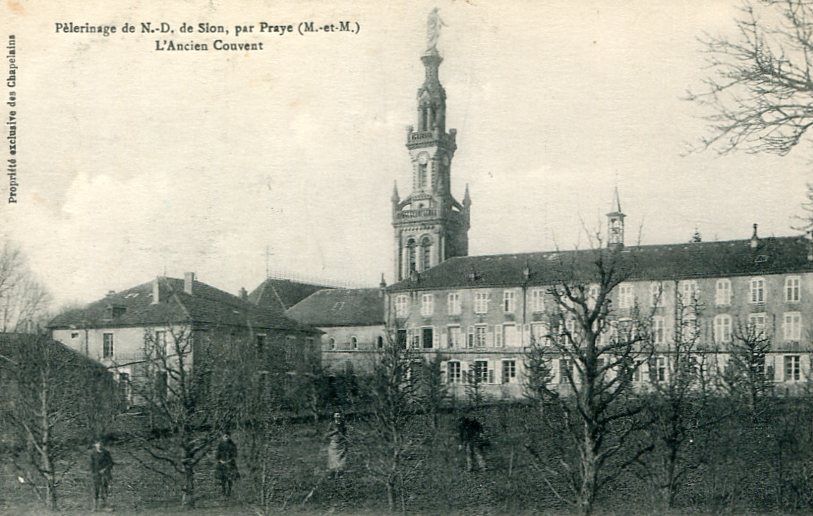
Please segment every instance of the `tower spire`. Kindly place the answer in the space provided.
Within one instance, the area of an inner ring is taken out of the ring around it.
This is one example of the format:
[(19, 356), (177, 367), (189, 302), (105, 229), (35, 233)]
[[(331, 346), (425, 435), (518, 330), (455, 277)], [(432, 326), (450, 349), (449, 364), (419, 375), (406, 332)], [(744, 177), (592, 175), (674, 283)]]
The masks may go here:
[(611, 210), (607, 215), (608, 221), (608, 247), (613, 248), (623, 247), (624, 243), (624, 220), (626, 216), (622, 211), (620, 201), (620, 197), (617, 186), (615, 186)]

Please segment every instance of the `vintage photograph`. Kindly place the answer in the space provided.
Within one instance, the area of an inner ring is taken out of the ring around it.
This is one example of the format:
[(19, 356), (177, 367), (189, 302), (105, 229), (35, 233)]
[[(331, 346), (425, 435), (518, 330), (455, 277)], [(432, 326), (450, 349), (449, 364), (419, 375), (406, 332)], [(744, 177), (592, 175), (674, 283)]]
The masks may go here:
[(813, 4), (809, 0), (611, 1), (450, 0), (375, 2), (270, 0), (135, 2), (8, 0), (0, 6), (4, 180), (0, 181), (0, 513), (7, 514), (511, 514), (804, 514), (813, 511), (813, 134)]

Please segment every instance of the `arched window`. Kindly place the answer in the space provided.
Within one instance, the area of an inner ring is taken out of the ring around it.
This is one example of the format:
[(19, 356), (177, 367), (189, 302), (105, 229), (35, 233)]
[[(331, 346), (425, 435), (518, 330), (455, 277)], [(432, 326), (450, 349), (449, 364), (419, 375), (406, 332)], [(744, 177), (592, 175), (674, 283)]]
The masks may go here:
[(329, 341), (329, 349), (331, 350), (335, 350), (335, 340), (334, 338), (330, 338)]
[(353, 350), (357, 350), (358, 348), (358, 341), (357, 337), (353, 336), (352, 338), (351, 336), (351, 347)]
[(429, 237), (424, 237), (421, 242), (421, 270), (428, 270), (431, 266), (431, 246), (432, 242)]
[(407, 274), (411, 273), (412, 271), (417, 270), (417, 257), (416, 253), (417, 251), (416, 247), (416, 243), (414, 239), (407, 240)]
[(377, 339), (377, 345), (378, 349), (382, 349), (384, 346), (384, 340), (383, 336), (378, 336)]
[(418, 187), (422, 189), (427, 187), (427, 164), (418, 164)]

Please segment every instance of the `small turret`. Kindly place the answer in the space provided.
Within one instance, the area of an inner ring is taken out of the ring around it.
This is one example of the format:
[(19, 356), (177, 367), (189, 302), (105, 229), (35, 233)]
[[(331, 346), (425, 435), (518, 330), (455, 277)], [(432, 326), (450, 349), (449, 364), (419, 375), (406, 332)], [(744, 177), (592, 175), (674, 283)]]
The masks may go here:
[(396, 204), (400, 202), (400, 198), (397, 186), (397, 181), (394, 182), (393, 192), (391, 198), (392, 204)]
[(469, 187), (466, 183), (465, 190), (463, 201), (463, 206), (468, 210), (472, 203), (469, 191)]
[(758, 247), (759, 243), (759, 239), (757, 231), (758, 229), (758, 224), (754, 222), (753, 227), (753, 233), (750, 242), (750, 246), (752, 249), (756, 249)]
[(607, 213), (608, 223), (608, 248), (619, 248), (624, 246), (624, 219), (626, 215), (623, 213), (620, 204), (620, 198), (617, 186), (614, 191), (614, 195), (611, 212)]

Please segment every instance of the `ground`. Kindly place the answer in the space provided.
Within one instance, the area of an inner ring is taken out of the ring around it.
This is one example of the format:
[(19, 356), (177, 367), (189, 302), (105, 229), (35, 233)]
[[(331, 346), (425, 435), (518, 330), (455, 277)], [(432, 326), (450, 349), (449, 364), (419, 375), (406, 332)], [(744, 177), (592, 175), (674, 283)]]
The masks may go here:
[[(464, 453), (458, 450), (455, 432), (456, 413), (443, 414), (439, 430), (430, 429), (428, 418), (417, 417), (408, 432), (417, 446), (407, 454), (404, 498), (398, 502), (412, 514), (507, 514), (570, 513), (569, 508), (553, 495), (523, 446), (532, 442), (546, 453), (553, 453), (566, 442), (561, 435), (546, 435), (543, 427), (537, 424), (539, 414), (523, 407), (479, 412), (491, 440), (486, 452), (489, 471), (466, 473)], [(325, 424), (293, 423), (272, 430), (265, 463), (270, 473), (268, 512), (312, 514), (381, 514), (387, 511), (386, 493), (379, 477), (368, 466), (376, 461), (368, 452), (374, 436), (366, 422), (349, 418), (350, 458), (348, 471), (340, 478), (329, 478), (325, 473), (326, 457)], [(771, 430), (746, 428), (739, 422), (733, 422), (708, 435), (696, 437), (705, 443), (694, 443), (689, 459), (706, 456), (686, 479), (686, 487), (678, 497), (675, 513), (784, 513), (790, 510), (811, 510), (798, 502), (805, 496), (791, 478), (783, 478), (784, 491), (777, 488), (779, 470)], [(122, 437), (109, 445), (116, 463), (110, 501), (116, 514), (189, 514), (180, 505), (179, 487), (144, 469), (133, 458), (134, 445)], [(234, 431), (234, 438), (240, 448), (239, 467), (242, 475), (232, 499), (222, 500), (214, 478), (214, 467), (211, 455), (198, 467), (196, 514), (263, 514), (257, 502), (258, 486), (253, 482), (248, 435)], [(655, 509), (646, 487), (632, 472), (623, 475), (602, 493), (597, 504), (599, 514), (651, 514)], [(76, 451), (77, 464), (66, 476), (60, 492), (60, 507), (64, 514), (87, 514), (92, 507), (86, 456), (89, 450), (79, 446)], [(3, 462), (0, 489), (0, 512), (11, 514), (40, 514), (45, 512), (29, 487), (18, 482), (10, 464)], [(555, 486), (564, 487), (560, 478), (551, 478)]]

